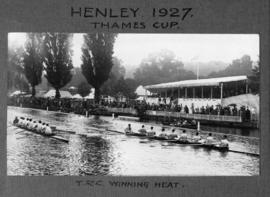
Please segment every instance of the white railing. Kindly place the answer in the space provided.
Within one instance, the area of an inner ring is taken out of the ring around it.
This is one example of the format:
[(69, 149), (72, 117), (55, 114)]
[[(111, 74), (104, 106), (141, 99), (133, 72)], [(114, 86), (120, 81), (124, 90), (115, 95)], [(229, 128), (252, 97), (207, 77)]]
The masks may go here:
[(120, 113), (131, 114), (136, 115), (137, 113), (137, 111), (135, 109), (131, 108), (111, 108), (107, 107), (106, 109), (110, 112), (115, 113)]
[(240, 116), (234, 116), (216, 115), (198, 114), (189, 114), (177, 112), (158, 111), (153, 111), (149, 110), (145, 113), (148, 115), (155, 116), (162, 116), (179, 118), (183, 118), (199, 120), (206, 120), (215, 121), (232, 122), (242, 122), (242, 120)]
[[(147, 110), (146, 113), (147, 115), (154, 116), (161, 116), (179, 118), (183, 118), (199, 120), (219, 121), (226, 122), (242, 122), (242, 120), (240, 116), (235, 116), (217, 115), (198, 114), (189, 114), (177, 112), (161, 111), (157, 111)], [(135, 109), (131, 108), (111, 108), (107, 107), (107, 110), (113, 113), (120, 113), (136, 115), (137, 113), (137, 111)]]

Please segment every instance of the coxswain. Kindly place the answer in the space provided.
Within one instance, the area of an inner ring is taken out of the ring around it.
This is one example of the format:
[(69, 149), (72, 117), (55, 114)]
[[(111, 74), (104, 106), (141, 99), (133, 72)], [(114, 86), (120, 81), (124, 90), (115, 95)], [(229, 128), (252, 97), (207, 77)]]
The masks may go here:
[(49, 125), (50, 124), (46, 124), (45, 130), (45, 134), (52, 134), (52, 131)]
[(36, 125), (36, 121), (33, 121), (33, 122), (30, 128), (31, 130), (35, 130)]
[(219, 146), (222, 147), (229, 147), (229, 142), (226, 135), (224, 135), (222, 140), (220, 141)]
[(146, 128), (145, 130), (144, 125), (142, 125), (142, 128), (138, 130), (139, 133), (143, 135), (146, 135), (147, 133)]
[(167, 138), (167, 134), (165, 132), (165, 128), (162, 128), (161, 133), (159, 135), (160, 138), (165, 138), (163, 139)]
[(209, 133), (207, 138), (206, 139), (205, 144), (210, 145), (214, 145), (215, 143), (214, 139), (212, 135), (212, 133)]
[(16, 126), (19, 121), (18, 117), (16, 116), (13, 122), (14, 126), (15, 124)]
[(153, 129), (153, 126), (151, 126), (150, 131), (147, 132), (147, 136), (152, 137), (153, 137), (157, 134), (156, 133)]
[(183, 130), (181, 135), (180, 133), (180, 135), (179, 140), (183, 142), (187, 142), (188, 141), (188, 137), (186, 133), (186, 130)]
[(199, 136), (199, 132), (196, 132), (195, 137), (194, 135), (192, 139), (194, 142), (198, 142), (202, 139), (200, 135)]
[(168, 139), (170, 140), (174, 140), (178, 138), (178, 136), (179, 135), (175, 134), (175, 129), (172, 129), (171, 133), (168, 135)]
[(128, 126), (125, 130), (125, 132), (126, 134), (133, 133), (131, 128), (131, 124), (128, 124)]

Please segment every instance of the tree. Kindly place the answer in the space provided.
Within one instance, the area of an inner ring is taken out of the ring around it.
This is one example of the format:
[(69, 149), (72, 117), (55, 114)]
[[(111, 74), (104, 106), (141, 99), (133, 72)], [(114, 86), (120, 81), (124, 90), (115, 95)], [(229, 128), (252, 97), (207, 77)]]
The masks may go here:
[(36, 86), (41, 83), (41, 79), (43, 70), (43, 60), (41, 56), (42, 44), (42, 36), (41, 34), (33, 33), (28, 33), (27, 36), (27, 40), (25, 46), (25, 51), (23, 55), (23, 71), (28, 81), (32, 88), (32, 97), (34, 97), (36, 93), (35, 89), (35, 85)]
[(83, 97), (87, 96), (91, 91), (91, 86), (86, 82), (81, 82), (78, 86), (78, 93)]
[(116, 93), (118, 94), (120, 93), (121, 95), (128, 96), (128, 95), (130, 91), (130, 90), (124, 78), (125, 77), (121, 77), (117, 82), (115, 88)]
[(72, 78), (70, 82), (64, 87), (67, 88), (72, 86), (77, 87), (83, 82), (86, 82), (87, 84), (87, 82), (81, 71), (81, 68), (79, 67), (74, 67), (74, 69), (72, 71)]
[(252, 74), (252, 63), (251, 59), (249, 55), (245, 55), (238, 59), (233, 60), (231, 64), (223, 70), (217, 72), (213, 72), (208, 75), (208, 77), (222, 77), (231, 76), (244, 75), (248, 75)]
[(254, 94), (259, 94), (260, 90), (259, 92), (260, 88), (260, 74), (259, 61), (255, 67), (254, 65), (254, 69), (253, 67), (252, 72), (250, 76), (248, 76), (249, 82), (249, 86)]
[(84, 43), (82, 47), (82, 64), (81, 66), (83, 75), (84, 75), (88, 83), (95, 88), (95, 102), (98, 103), (100, 99), (100, 88), (109, 77), (113, 64), (112, 60), (114, 41), (115, 43), (116, 34), (104, 33), (92, 33), (84, 35)]
[(104, 83), (101, 89), (101, 93), (106, 95), (110, 95), (112, 96), (116, 94), (117, 93), (115, 89), (117, 85), (117, 83), (120, 78), (125, 76), (125, 69), (123, 65), (122, 66), (122, 61), (115, 57), (113, 57), (113, 66), (110, 73), (108, 80)]
[(7, 75), (8, 79), (7, 84), (8, 82), (8, 90), (19, 89), (19, 90), (28, 92), (29, 90), (29, 86), (26, 78), (25, 77), (23, 70), (23, 57), (24, 49), (21, 47), (17, 48), (13, 47), (8, 49), (8, 71)]
[(130, 78), (126, 78), (125, 80), (125, 84), (126, 83), (129, 90), (129, 92), (127, 94), (128, 97), (132, 99), (135, 99), (136, 98), (136, 94), (135, 91), (139, 84), (134, 79)]
[(177, 81), (181, 80), (194, 79), (196, 78), (195, 74), (191, 71), (188, 71), (184, 69), (184, 64), (176, 58), (174, 53), (168, 50), (163, 50), (157, 53), (149, 54), (149, 56), (141, 62), (140, 66), (136, 70), (134, 74), (134, 77), (135, 81), (142, 85), (146, 85), (159, 83)]
[(72, 61), (71, 37), (71, 35), (70, 34), (62, 33), (46, 33), (44, 40), (44, 68), (46, 72), (45, 76), (50, 84), (55, 88), (56, 92), (55, 98), (60, 98), (61, 96), (59, 90), (67, 84), (72, 78), (72, 74), (71, 72), (73, 68)]

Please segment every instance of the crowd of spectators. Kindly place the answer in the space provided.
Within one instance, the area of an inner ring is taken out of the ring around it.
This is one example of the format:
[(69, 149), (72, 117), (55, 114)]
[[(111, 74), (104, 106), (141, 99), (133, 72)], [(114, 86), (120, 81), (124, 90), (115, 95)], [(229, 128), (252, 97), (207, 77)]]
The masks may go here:
[(244, 106), (237, 108), (236, 105), (226, 106), (224, 107), (220, 105), (212, 106), (207, 105), (199, 108), (193, 105), (190, 107), (180, 104), (176, 104), (173, 102), (167, 103), (149, 104), (144, 101), (128, 100), (124, 102), (111, 101), (101, 100), (99, 105), (94, 104), (93, 100), (83, 100), (60, 98), (62, 99), (43, 98), (25, 97), (15, 96), (9, 98), (9, 105), (41, 109), (53, 111), (59, 111), (68, 113), (72, 112), (78, 114), (90, 114), (94, 112), (98, 108), (130, 108), (135, 109), (138, 111), (145, 111), (149, 110), (158, 111), (164, 111), (179, 112), (189, 114), (199, 114), (214, 115), (237, 116), (241, 116), (243, 121), (250, 121), (252, 116), (251, 112), (249, 108)]

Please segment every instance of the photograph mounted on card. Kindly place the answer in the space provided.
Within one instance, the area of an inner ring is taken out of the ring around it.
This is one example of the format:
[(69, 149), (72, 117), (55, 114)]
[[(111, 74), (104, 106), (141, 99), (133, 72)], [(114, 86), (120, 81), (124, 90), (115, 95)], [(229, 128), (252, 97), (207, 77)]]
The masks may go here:
[(28, 1), (10, 0), (1, 4), (0, 21), (0, 67), (0, 88), (3, 94), (0, 100), (0, 153), (0, 196), (158, 196), (267, 196), (269, 192), (269, 143), (270, 139), (269, 126), (269, 0), (208, 1), (192, 0), (175, 1), (153, 0), (148, 1), (136, 0), (101, 1), (89, 0)]

